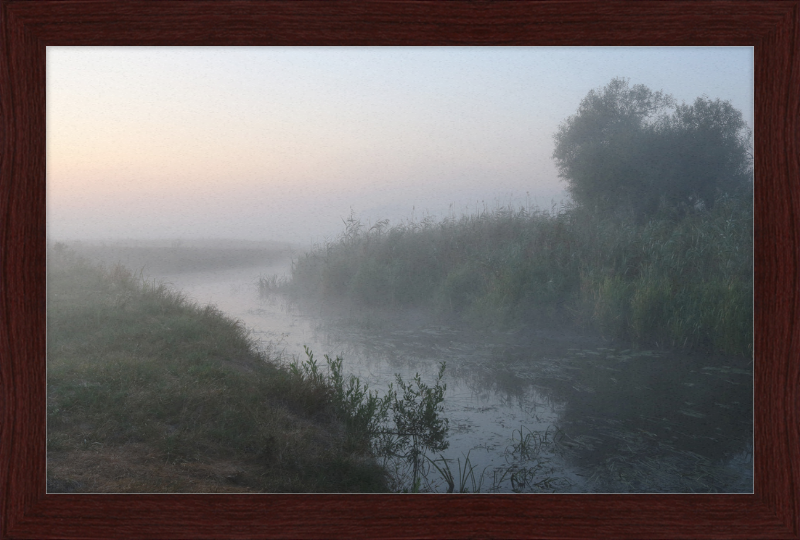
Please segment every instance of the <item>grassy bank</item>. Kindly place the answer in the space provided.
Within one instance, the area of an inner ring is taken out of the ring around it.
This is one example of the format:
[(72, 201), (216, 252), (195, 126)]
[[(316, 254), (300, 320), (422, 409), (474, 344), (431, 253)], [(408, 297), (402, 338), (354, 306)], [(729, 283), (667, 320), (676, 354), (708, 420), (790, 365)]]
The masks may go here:
[(167, 287), (141, 280), (120, 266), (104, 271), (59, 246), (48, 254), (47, 278), (48, 488), (51, 492), (366, 492), (388, 490), (386, 474), (371, 457), (369, 438), (349, 429), (333, 405), (329, 387), (317, 384), (275, 363), (255, 349), (244, 328), (213, 307), (198, 307)]
[(286, 284), (263, 280), (263, 288), (282, 287), (329, 297), (343, 297), (372, 306), (424, 306), (444, 316), (454, 317), (483, 326), (518, 328), (537, 323), (578, 324), (598, 330), (607, 336), (636, 343), (709, 350), (729, 354), (752, 355), (752, 270), (752, 201), (728, 199), (719, 202), (711, 211), (663, 212), (644, 225), (572, 209), (558, 213), (501, 209), (437, 221), (431, 219), (389, 227), (384, 221), (368, 228), (351, 216), (341, 237), (306, 254), (294, 263), (291, 282)]

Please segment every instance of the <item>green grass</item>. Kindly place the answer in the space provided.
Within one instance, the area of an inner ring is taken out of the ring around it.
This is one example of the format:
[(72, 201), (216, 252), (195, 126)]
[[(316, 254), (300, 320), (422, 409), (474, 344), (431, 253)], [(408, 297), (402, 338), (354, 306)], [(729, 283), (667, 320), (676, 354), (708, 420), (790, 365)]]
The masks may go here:
[(519, 328), (538, 323), (575, 324), (594, 329), (610, 337), (641, 344), (702, 349), (734, 355), (752, 355), (753, 285), (752, 199), (721, 199), (711, 211), (691, 211), (684, 214), (664, 210), (644, 225), (577, 209), (547, 212), (503, 208), (455, 218), (406, 223), (389, 228), (385, 221), (367, 229), (353, 215), (346, 222), (346, 230), (338, 240), (318, 247), (294, 261), (291, 282), (262, 279), (262, 290), (301, 291), (325, 298), (346, 298), (367, 306), (424, 307), (444, 317), (455, 318), (484, 327)]
[(48, 254), (47, 281), (48, 485), (55, 490), (102, 492), (353, 492), (388, 491), (386, 473), (371, 456), (369, 437), (349, 432), (330, 397), (330, 388), (312, 384), (258, 352), (243, 326), (211, 306), (200, 307), (163, 285), (142, 280), (120, 266), (104, 271), (58, 246)]

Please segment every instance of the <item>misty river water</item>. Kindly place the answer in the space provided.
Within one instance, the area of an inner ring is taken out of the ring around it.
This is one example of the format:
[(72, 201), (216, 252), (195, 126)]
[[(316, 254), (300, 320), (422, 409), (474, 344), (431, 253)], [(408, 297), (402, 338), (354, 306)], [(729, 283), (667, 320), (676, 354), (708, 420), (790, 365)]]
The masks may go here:
[[(458, 491), (468, 458), (472, 475), (463, 482), (469, 491), (510, 492), (752, 493), (753, 487), (752, 436), (752, 364), (751, 360), (641, 349), (563, 330), (529, 328), (520, 333), (486, 332), (438, 324), (420, 314), (408, 312), (390, 314), (356, 308), (299, 307), (278, 296), (260, 298), (257, 283), (260, 276), (289, 274), (289, 260), (277, 265), (155, 276), (201, 304), (214, 304), (227, 314), (242, 321), (270, 353), (305, 359), (303, 346), (308, 346), (321, 361), (323, 354), (343, 356), (345, 369), (383, 394), (398, 373), (408, 382), (418, 371), (426, 383), (434, 382), (439, 362), (446, 361), (444, 414), (449, 420), (449, 449), (432, 457), (441, 468), (447, 458)], [(429, 465), (423, 489), (446, 491), (442, 475)]]

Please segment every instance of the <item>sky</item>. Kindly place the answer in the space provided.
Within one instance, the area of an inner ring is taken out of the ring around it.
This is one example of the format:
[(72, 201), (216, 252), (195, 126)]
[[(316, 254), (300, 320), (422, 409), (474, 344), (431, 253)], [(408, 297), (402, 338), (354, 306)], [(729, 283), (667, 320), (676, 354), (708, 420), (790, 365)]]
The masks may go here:
[(436, 218), (500, 206), (539, 206), (547, 209), (568, 199), (552, 159), (553, 135), (590, 90), (604, 87), (617, 76), (690, 104), (701, 95), (730, 101), (753, 128), (753, 49), (749, 47), (320, 47), (47, 47), (47, 232), (50, 240), (181, 239), (218, 238), (285, 241), (305, 246), (336, 238), (351, 212), (366, 225), (388, 218), (391, 225), (429, 215)]

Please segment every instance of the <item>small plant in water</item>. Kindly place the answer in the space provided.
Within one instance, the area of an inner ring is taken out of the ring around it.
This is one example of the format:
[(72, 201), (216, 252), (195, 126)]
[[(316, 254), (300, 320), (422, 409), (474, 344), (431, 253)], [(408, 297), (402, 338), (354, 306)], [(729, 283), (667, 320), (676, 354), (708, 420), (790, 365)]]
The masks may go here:
[(543, 432), (534, 432), (522, 425), (519, 430), (513, 430), (511, 442), (509, 447), (511, 455), (523, 460), (528, 460), (538, 457), (540, 452), (545, 445), (549, 443), (548, 438), (549, 436), (550, 426)]
[[(470, 461), (469, 455), (471, 451), (466, 454), (463, 469), (461, 465), (460, 457), (456, 460), (458, 477), (459, 482), (458, 493), (480, 493), (483, 484), (484, 476), (487, 466), (479, 476), (479, 480), (476, 480), (474, 472), (477, 465), (473, 465)], [(445, 458), (440, 454), (440, 460), (433, 460), (427, 458), (432, 466), (438, 471), (447, 484), (448, 488), (446, 493), (453, 493), (455, 489), (455, 478), (448, 462), (454, 461)], [(442, 461), (442, 466), (437, 465), (437, 461)]]
[(558, 444), (555, 439), (560, 432), (557, 427), (552, 431), (553, 426), (548, 427), (544, 432), (535, 432), (522, 425), (519, 430), (513, 430), (510, 443), (505, 452), (508, 468), (495, 469), (492, 490), (499, 490), (501, 485), (508, 480), (511, 490), (516, 493), (549, 490), (554, 490), (568, 486), (570, 482), (565, 478), (546, 475), (556, 470), (550, 465), (550, 454), (558, 451)]

